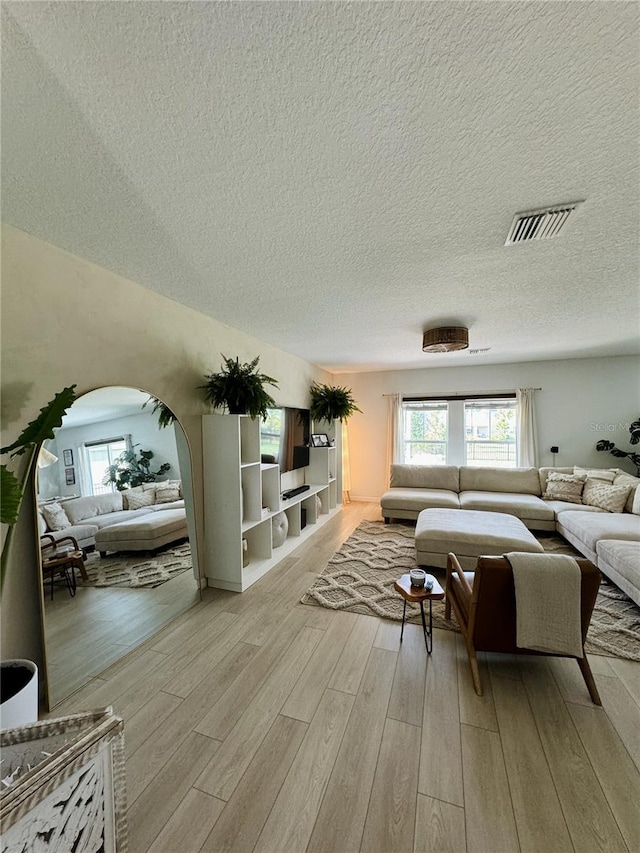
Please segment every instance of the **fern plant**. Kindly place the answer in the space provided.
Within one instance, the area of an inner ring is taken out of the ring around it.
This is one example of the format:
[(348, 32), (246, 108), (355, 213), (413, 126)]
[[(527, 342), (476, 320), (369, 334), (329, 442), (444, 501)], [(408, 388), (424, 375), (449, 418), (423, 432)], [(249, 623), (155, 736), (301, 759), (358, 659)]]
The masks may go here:
[(3, 463), (0, 467), (0, 485), (1, 489), (0, 508), (0, 521), (9, 526), (3, 547), (0, 564), (0, 589), (4, 582), (5, 574), (11, 542), (29, 480), (42, 442), (54, 438), (54, 430), (62, 425), (62, 420), (67, 410), (76, 398), (74, 385), (65, 388), (40, 410), (38, 417), (29, 423), (16, 440), (11, 444), (0, 449), (0, 455), (9, 454), (12, 459), (26, 455), (26, 462), (23, 466), (20, 478)]
[(234, 359), (224, 356), (220, 372), (206, 375), (207, 383), (199, 388), (205, 390), (207, 401), (215, 408), (227, 408), (231, 414), (248, 414), (254, 419), (259, 416), (265, 421), (268, 416), (268, 408), (276, 408), (276, 402), (264, 387), (266, 383), (278, 388), (278, 380), (257, 371), (259, 356), (247, 363), (240, 363), (238, 358)]
[(310, 389), (311, 401), (310, 410), (313, 421), (331, 421), (338, 418), (343, 423), (355, 412), (361, 412), (354, 399), (351, 390), (345, 387), (320, 384), (313, 382)]
[(168, 427), (177, 421), (177, 417), (169, 407), (162, 401), (154, 395), (150, 395), (149, 399), (143, 403), (142, 408), (144, 409), (148, 404), (153, 404), (152, 414), (158, 413), (158, 428), (161, 429)]

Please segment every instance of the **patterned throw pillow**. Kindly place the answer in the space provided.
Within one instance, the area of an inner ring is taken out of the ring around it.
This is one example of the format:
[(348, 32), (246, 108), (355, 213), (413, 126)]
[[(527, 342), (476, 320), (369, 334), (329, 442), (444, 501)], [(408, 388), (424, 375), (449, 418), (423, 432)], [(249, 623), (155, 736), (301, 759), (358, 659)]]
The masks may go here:
[(578, 466), (574, 466), (574, 474), (586, 478), (603, 481), (609, 483), (613, 483), (617, 473), (617, 469), (597, 469), (583, 468)]
[(134, 492), (130, 490), (127, 495), (128, 508), (131, 510), (135, 510), (150, 506), (154, 503), (155, 491), (148, 490), (139, 492)]
[(631, 486), (617, 486), (600, 481), (588, 478), (584, 487), (582, 499), (583, 504), (589, 505), (601, 508), (609, 512), (620, 513), (623, 511)]
[[(630, 486), (630, 492), (625, 505), (624, 511), (634, 514), (633, 503), (638, 501), (637, 495), (640, 490), (638, 487), (640, 486), (640, 478), (634, 476), (625, 472), (620, 471), (616, 476), (614, 481), (614, 485)], [(639, 509), (635, 514), (640, 514), (640, 504)]]
[(178, 500), (180, 496), (178, 487), (170, 483), (161, 482), (156, 484), (155, 495), (155, 503), (158, 504), (172, 502)]
[(57, 502), (53, 502), (42, 507), (42, 513), (47, 523), (49, 529), (53, 531), (62, 530), (72, 526), (62, 506)]
[(585, 478), (574, 474), (567, 474), (552, 472), (548, 474), (546, 490), (542, 496), (544, 500), (556, 500), (578, 504), (582, 504), (582, 493), (585, 482)]

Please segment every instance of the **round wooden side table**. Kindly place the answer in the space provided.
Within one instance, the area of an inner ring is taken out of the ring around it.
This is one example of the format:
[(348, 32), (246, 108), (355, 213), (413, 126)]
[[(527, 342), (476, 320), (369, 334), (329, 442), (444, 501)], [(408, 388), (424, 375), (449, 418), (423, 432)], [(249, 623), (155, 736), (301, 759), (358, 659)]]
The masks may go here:
[[(433, 631), (432, 622), (432, 600), (443, 600), (446, 594), (438, 581), (433, 575), (427, 574), (426, 581), (433, 581), (432, 589), (412, 587), (409, 574), (403, 574), (394, 584), (394, 589), (404, 598), (401, 635), (400, 639), (402, 643), (405, 622), (407, 601), (419, 604), (427, 653), (431, 655), (433, 643), (432, 636)], [(427, 599), (429, 603), (429, 619), (427, 627), (424, 609), (424, 603)]]

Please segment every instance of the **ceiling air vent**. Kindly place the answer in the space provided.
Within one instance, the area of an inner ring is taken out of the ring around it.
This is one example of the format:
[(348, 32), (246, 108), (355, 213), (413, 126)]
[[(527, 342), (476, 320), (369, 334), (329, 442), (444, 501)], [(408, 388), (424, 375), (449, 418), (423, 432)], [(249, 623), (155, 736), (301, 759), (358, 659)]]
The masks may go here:
[(515, 215), (504, 245), (509, 245), (537, 240), (544, 240), (553, 238), (563, 229), (570, 215), (582, 202), (579, 201), (533, 211), (519, 213)]
[(469, 349), (469, 354), (472, 355), (479, 355), (487, 353), (491, 348), (492, 347), (487, 347), (485, 348), (481, 348)]

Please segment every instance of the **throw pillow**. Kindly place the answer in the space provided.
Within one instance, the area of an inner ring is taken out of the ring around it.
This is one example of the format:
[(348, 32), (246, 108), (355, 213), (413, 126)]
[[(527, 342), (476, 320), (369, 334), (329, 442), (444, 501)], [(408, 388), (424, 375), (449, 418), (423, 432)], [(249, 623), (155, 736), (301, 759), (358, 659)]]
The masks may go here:
[(574, 474), (567, 474), (552, 472), (548, 475), (546, 489), (542, 496), (544, 500), (556, 500), (578, 504), (582, 504), (582, 493), (585, 482), (585, 478)]
[(155, 495), (155, 503), (157, 504), (173, 502), (178, 500), (180, 496), (177, 486), (167, 483), (161, 482), (156, 484)]
[(42, 513), (42, 511), (39, 507), (37, 514), (37, 518), (39, 535), (45, 534), (47, 530), (47, 523)]
[(613, 513), (621, 513), (623, 510), (630, 491), (630, 486), (617, 486), (588, 478), (584, 487), (582, 499), (583, 504), (598, 507)]
[(140, 492), (134, 492), (130, 491), (127, 496), (128, 506), (130, 510), (136, 510), (151, 506), (154, 502), (154, 498), (155, 492), (148, 490), (144, 490)]
[(618, 485), (629, 486), (631, 490), (627, 499), (624, 510), (625, 512), (634, 513), (633, 507), (636, 496), (639, 490), (640, 482), (640, 478), (634, 476), (625, 472), (620, 471), (616, 476), (614, 480), (614, 485)]
[(574, 466), (574, 474), (583, 477), (603, 481), (609, 483), (613, 483), (617, 473), (617, 469), (597, 469), (583, 468), (578, 466)]
[(63, 508), (59, 503), (55, 501), (42, 507), (42, 513), (47, 523), (49, 529), (53, 531), (62, 530), (72, 526)]

